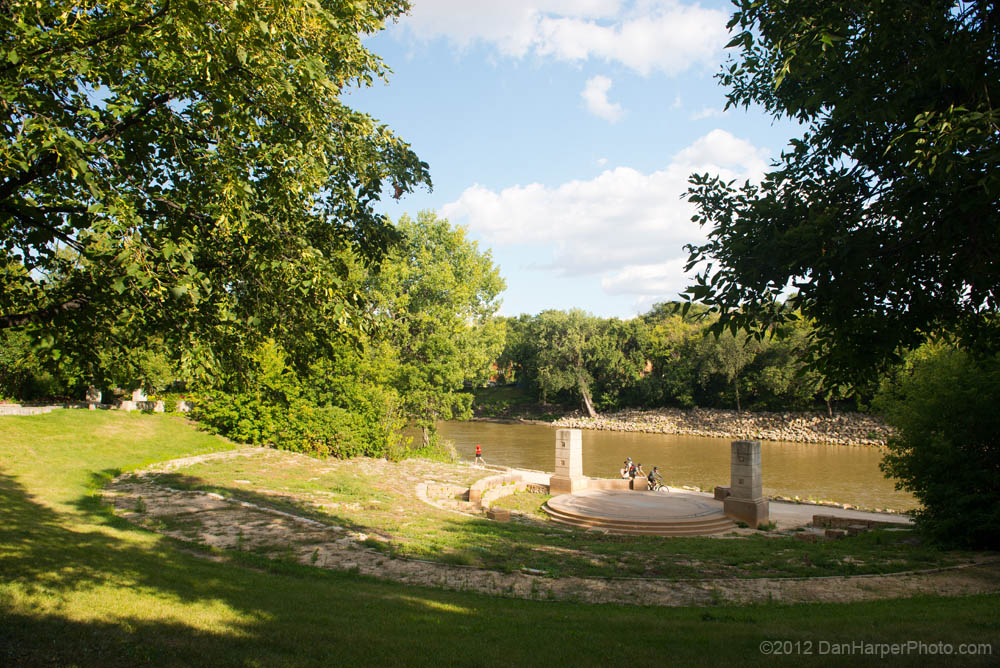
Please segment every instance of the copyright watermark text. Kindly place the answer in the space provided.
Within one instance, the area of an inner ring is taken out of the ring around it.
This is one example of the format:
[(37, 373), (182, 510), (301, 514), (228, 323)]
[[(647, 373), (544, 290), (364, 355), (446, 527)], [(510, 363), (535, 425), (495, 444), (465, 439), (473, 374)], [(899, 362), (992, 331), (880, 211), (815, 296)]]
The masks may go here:
[(993, 656), (993, 646), (989, 643), (962, 643), (930, 642), (913, 640), (891, 643), (856, 641), (838, 642), (822, 640), (765, 640), (760, 643), (759, 648), (760, 652), (765, 655), (807, 656), (811, 655), (824, 656), (874, 656), (880, 658), (894, 656)]

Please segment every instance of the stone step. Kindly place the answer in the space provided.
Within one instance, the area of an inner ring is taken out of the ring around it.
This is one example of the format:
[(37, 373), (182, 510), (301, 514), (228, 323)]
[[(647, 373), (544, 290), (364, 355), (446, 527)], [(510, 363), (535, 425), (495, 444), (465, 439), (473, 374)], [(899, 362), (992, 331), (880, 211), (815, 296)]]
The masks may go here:
[(587, 517), (551, 508), (546, 504), (543, 508), (553, 521), (582, 529), (595, 529), (617, 534), (636, 535), (686, 536), (719, 534), (734, 530), (737, 526), (730, 520), (721, 514), (702, 518), (682, 519), (667, 521), (648, 521)]
[(617, 535), (652, 535), (668, 537), (697, 536), (714, 535), (727, 533), (737, 528), (731, 523), (717, 526), (687, 527), (679, 526), (675, 527), (645, 528), (626, 528), (594, 524), (582, 521), (568, 521), (553, 517), (552, 521), (581, 530), (594, 530)]
[(582, 521), (599, 524), (605, 524), (623, 527), (633, 527), (637, 528), (662, 526), (666, 527), (683, 526), (687, 527), (710, 526), (725, 524), (733, 525), (732, 521), (720, 513), (715, 513), (708, 515), (665, 520), (652, 520), (613, 518), (590, 515), (584, 515), (561, 509), (554, 508), (547, 504), (543, 508), (551, 516), (558, 516), (565, 519)]

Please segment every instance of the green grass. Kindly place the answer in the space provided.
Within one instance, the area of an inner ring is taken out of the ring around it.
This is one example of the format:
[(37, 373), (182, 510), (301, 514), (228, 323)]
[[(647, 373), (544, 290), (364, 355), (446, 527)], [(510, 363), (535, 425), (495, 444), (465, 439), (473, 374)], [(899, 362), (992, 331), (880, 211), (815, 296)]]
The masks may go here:
[[(843, 656), (773, 657), (760, 654), (759, 643), (772, 640), (811, 641), (815, 655), (819, 642), (882, 642), (992, 642), (994, 656), (978, 659), (978, 665), (993, 665), (1000, 646), (999, 597), (923, 598), (854, 604), (726, 606), (671, 609), (588, 605), (506, 599), (413, 587), (233, 552), (222, 553), (177, 542), (124, 523), (95, 502), (94, 489), (114, 471), (136, 468), (152, 461), (229, 448), (228, 444), (170, 417), (61, 411), (41, 416), (0, 418), (0, 665), (105, 666), (167, 665), (264, 666), (395, 665), (614, 665), (626, 659), (633, 665), (842, 665)], [(928, 657), (913, 655), (887, 665), (927, 665)], [(877, 657), (855, 656), (851, 664), (887, 666)]]
[[(501, 499), (497, 504), (524, 513), (512, 523), (496, 523), (480, 517), (464, 517), (425, 505), (413, 497), (414, 481), (422, 477), (412, 461), (395, 464), (362, 460), (342, 464), (276, 454), (270, 457), (208, 461), (160, 477), (160, 482), (174, 488), (197, 489), (273, 507), (388, 539), (378, 547), (389, 555), (471, 565), (506, 572), (529, 568), (554, 576), (610, 577), (633, 576), (681, 579), (826, 576), (887, 573), (952, 565), (972, 560), (972, 553), (942, 550), (920, 543), (910, 531), (874, 531), (836, 541), (809, 543), (787, 536), (779, 537), (755, 535), (724, 539), (708, 537), (672, 538), (612, 535), (568, 529), (550, 521), (540, 507), (548, 497), (535, 494), (518, 494)], [(491, 473), (477, 468), (427, 464), (427, 474), (449, 475), (451, 482), (467, 485), (476, 478)], [(234, 480), (248, 480), (250, 484), (233, 484)]]

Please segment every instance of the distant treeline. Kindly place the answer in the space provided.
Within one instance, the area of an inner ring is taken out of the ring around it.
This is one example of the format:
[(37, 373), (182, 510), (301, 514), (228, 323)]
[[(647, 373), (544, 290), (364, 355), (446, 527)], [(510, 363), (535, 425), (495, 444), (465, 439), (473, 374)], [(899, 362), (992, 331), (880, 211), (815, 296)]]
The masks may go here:
[(727, 332), (718, 337), (706, 332), (713, 318), (696, 307), (682, 317), (671, 303), (655, 305), (647, 314), (628, 320), (596, 317), (581, 310), (551, 311), (506, 318), (507, 332), (505, 349), (497, 362), (497, 382), (519, 384), (537, 395), (539, 401), (579, 404), (584, 411), (603, 411), (628, 407), (692, 406), (760, 410), (831, 410), (834, 403), (850, 399), (852, 409), (869, 400), (873, 388), (833, 385), (807, 366), (807, 346), (812, 328), (804, 319), (783, 336), (759, 340)]

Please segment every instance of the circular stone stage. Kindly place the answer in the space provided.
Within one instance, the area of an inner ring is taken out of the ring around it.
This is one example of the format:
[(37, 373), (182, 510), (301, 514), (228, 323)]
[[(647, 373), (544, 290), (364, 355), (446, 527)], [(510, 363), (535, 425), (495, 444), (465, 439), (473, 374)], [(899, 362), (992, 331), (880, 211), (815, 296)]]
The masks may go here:
[(720, 534), (736, 529), (736, 525), (722, 513), (722, 503), (711, 498), (682, 492), (605, 490), (595, 489), (557, 496), (549, 500), (544, 507), (553, 521), (579, 528), (618, 534), (682, 536)]

